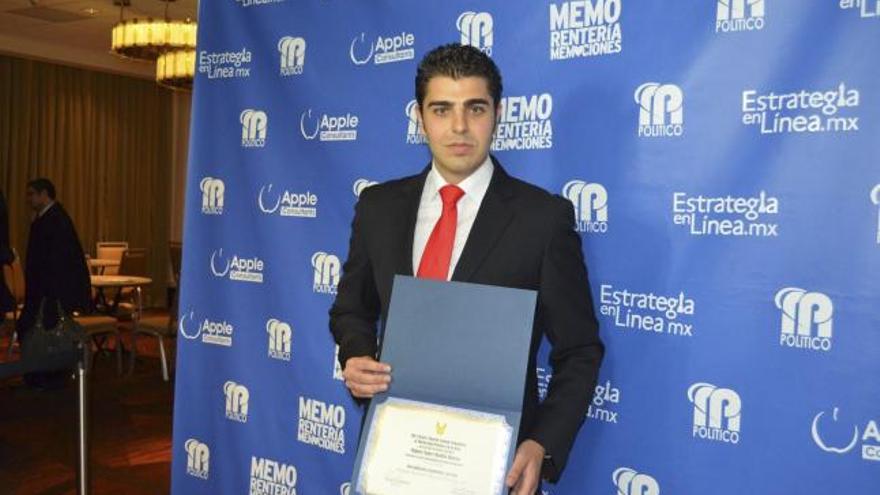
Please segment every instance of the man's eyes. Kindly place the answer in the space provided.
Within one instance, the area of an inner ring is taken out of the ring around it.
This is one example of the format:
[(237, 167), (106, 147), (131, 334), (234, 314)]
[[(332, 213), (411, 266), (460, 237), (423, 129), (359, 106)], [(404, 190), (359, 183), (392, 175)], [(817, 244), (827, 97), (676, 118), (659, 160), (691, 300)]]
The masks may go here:
[[(466, 108), (470, 113), (476, 115), (480, 115), (486, 113), (487, 109), (486, 105), (474, 105)], [(448, 114), (452, 110), (448, 107), (432, 107), (432, 113), (437, 116), (444, 116)]]

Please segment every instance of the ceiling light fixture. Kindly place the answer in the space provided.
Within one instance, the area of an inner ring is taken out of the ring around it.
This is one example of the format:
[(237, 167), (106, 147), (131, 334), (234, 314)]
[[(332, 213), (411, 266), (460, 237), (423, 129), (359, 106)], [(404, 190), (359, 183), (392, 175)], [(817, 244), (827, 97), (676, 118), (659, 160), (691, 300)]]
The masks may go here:
[(171, 20), (168, 15), (168, 6), (173, 0), (163, 0), (165, 4), (165, 20), (141, 19), (124, 19), (124, 12), (125, 2), (120, 2), (120, 21), (113, 27), (111, 46), (113, 53), (128, 58), (140, 60), (154, 61), (163, 53), (174, 50), (194, 50), (196, 42), (196, 24), (189, 19), (183, 20)]

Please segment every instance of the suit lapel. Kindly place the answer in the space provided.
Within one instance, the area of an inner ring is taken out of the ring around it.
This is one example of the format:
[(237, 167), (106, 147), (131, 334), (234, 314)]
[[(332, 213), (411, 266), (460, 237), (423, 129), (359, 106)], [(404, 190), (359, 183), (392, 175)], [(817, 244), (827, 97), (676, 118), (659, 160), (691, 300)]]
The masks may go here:
[(418, 175), (413, 177), (403, 185), (399, 199), (399, 208), (400, 215), (391, 214), (398, 219), (397, 231), (399, 236), (392, 249), (396, 249), (395, 257), (396, 261), (396, 273), (408, 276), (413, 276), (413, 261), (412, 256), (414, 234), (423, 187), (431, 166), (430, 164)]
[(482, 202), (460, 258), (453, 273), (452, 280), (457, 281), (468, 281), (483, 262), (513, 218), (513, 214), (508, 204), (513, 194), (509, 186), (510, 178), (497, 160), (493, 159), (495, 169), (485, 196)]

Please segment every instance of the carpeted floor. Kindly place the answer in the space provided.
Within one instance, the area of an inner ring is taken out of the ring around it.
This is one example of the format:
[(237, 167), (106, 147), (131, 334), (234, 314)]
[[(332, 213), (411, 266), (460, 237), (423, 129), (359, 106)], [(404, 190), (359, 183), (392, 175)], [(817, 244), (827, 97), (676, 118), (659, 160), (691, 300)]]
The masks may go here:
[[(91, 378), (91, 494), (157, 495), (168, 493), (170, 477), (173, 382), (162, 382), (156, 340), (152, 338), (138, 338), (138, 358), (133, 375), (117, 376), (114, 355), (97, 355)], [(40, 391), (27, 388), (19, 377), (0, 381), (0, 494), (74, 494), (76, 457), (76, 404), (75, 385), (72, 381), (66, 389), (54, 391)], [(0, 362), (5, 361), (8, 335), (4, 331), (0, 340)], [(171, 350), (170, 359), (173, 364), (175, 343), (173, 339), (165, 345)], [(12, 359), (18, 359), (16, 350)]]

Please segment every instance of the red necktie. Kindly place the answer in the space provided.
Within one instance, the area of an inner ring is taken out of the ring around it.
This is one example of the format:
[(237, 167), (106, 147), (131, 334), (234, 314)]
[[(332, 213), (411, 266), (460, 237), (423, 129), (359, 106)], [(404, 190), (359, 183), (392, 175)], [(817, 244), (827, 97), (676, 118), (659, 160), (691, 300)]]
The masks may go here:
[(455, 237), (457, 221), (457, 202), (464, 195), (464, 191), (455, 185), (447, 185), (440, 188), (439, 193), (442, 199), (443, 205), (442, 213), (435, 226), (428, 240), (419, 265), (417, 276), (421, 278), (428, 278), (442, 280), (446, 280), (448, 275)]

